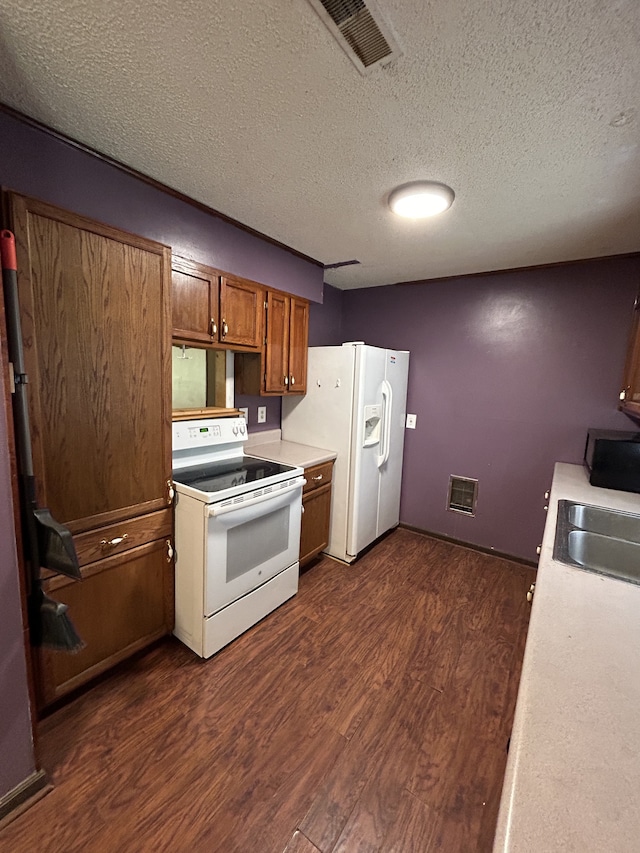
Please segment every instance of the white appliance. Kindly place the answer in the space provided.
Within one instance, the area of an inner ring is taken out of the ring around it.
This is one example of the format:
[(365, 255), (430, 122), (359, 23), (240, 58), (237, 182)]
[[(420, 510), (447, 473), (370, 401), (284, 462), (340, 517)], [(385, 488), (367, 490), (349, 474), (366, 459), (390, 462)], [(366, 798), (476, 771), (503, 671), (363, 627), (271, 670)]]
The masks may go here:
[(282, 404), (282, 439), (330, 449), (337, 453), (333, 478), (332, 506), (329, 541), (325, 553), (345, 562), (352, 562), (361, 551), (382, 534), (399, 523), (399, 514), (409, 357), (409, 352), (388, 350), (357, 343), (348, 343), (341, 346), (309, 348), (307, 392), (303, 398), (284, 397)]
[(173, 476), (176, 492), (175, 519), (175, 635), (201, 657), (208, 658), (296, 593), (298, 588), (302, 486), (304, 469), (243, 455), (243, 447), (247, 434), (244, 417), (178, 421), (173, 423)]

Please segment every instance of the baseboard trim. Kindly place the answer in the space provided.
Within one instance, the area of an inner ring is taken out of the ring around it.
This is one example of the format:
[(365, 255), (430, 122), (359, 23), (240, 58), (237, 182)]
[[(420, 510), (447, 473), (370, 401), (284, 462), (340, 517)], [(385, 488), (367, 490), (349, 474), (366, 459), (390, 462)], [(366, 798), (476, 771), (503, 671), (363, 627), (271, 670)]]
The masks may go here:
[(0, 830), (21, 814), (38, 800), (54, 788), (44, 770), (38, 770), (13, 789), (0, 800)]
[(399, 527), (407, 530), (427, 536), (481, 553), (508, 560), (532, 568), (537, 569), (538, 563), (503, 552), (470, 543), (417, 527), (400, 522)]

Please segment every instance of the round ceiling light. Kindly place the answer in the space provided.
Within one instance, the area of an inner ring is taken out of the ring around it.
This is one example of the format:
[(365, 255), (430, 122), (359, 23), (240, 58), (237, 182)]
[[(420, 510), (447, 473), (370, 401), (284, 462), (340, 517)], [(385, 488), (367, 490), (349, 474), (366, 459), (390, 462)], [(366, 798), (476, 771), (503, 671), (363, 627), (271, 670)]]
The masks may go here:
[(417, 181), (402, 185), (393, 190), (389, 197), (389, 205), (392, 211), (400, 216), (417, 219), (433, 216), (443, 212), (452, 206), (455, 196), (454, 191), (449, 187), (439, 182), (425, 181)]

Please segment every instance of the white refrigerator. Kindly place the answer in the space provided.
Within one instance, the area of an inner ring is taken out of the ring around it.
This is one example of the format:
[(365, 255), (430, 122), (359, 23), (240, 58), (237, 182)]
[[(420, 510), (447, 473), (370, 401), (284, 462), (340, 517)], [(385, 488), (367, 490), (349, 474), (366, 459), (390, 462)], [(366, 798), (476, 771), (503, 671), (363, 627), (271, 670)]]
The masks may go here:
[(334, 470), (329, 541), (326, 553), (345, 562), (352, 562), (361, 551), (385, 532), (398, 524), (405, 426), (409, 352), (386, 350), (357, 342), (334, 346), (309, 348), (308, 360), (307, 392), (304, 397), (282, 397), (282, 439), (332, 450), (337, 453)]

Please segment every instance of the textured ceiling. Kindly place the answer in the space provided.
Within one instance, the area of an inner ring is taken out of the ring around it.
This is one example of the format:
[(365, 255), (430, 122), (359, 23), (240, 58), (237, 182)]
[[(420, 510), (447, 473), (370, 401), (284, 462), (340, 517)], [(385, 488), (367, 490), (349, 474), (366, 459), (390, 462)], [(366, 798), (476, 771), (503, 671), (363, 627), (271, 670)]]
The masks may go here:
[[(0, 7), (0, 99), (11, 106), (327, 265), (356, 258), (362, 263), (326, 272), (326, 280), (343, 289), (530, 265), (640, 250), (640, 3), (636, 0), (379, 0), (405, 54), (395, 63), (362, 77), (305, 0), (245, 0), (241, 2), (142, 0), (2, 0)], [(453, 208), (439, 218), (415, 223), (397, 219), (386, 209), (386, 196), (395, 185), (419, 178), (449, 183), (457, 193)]]

